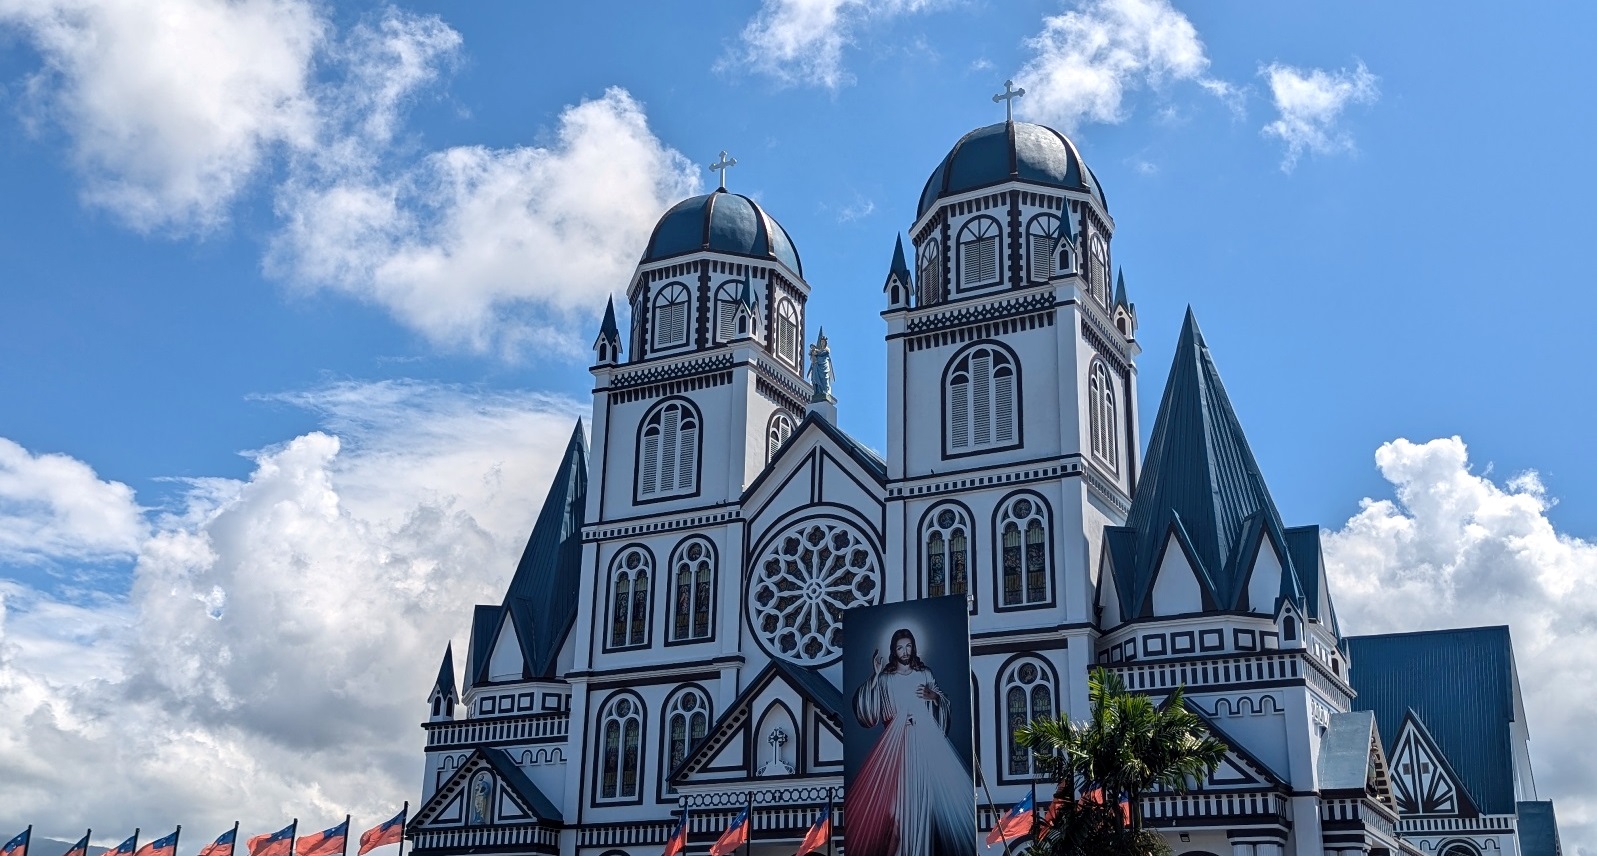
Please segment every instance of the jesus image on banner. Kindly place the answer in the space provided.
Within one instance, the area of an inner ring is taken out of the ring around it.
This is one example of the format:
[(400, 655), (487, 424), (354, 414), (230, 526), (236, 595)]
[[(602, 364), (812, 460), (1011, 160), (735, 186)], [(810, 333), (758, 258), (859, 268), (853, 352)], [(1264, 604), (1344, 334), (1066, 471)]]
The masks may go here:
[(977, 852), (970, 815), (972, 805), (971, 778), (946, 734), (950, 721), (949, 700), (918, 653), (916, 638), (908, 628), (893, 632), (885, 659), (880, 650), (873, 653), (871, 677), (857, 688), (853, 702), (854, 715), (862, 727), (882, 729), (849, 789), (847, 843), (848, 856), (962, 856)]

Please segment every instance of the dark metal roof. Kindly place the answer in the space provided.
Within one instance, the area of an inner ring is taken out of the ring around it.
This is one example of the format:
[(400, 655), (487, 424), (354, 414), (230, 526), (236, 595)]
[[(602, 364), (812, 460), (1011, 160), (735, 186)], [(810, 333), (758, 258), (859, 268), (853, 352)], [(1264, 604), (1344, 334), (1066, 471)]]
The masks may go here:
[(895, 239), (895, 248), (888, 275), (884, 285), (884, 290), (896, 276), (901, 285), (908, 287), (911, 282), (911, 275), (906, 261), (901, 234)]
[(728, 192), (723, 188), (711, 193), (690, 198), (676, 204), (663, 215), (655, 227), (641, 261), (645, 263), (706, 250), (780, 261), (802, 277), (801, 260), (793, 243), (783, 227), (753, 200), (745, 196)]
[(607, 300), (607, 307), (602, 322), (599, 338), (613, 343), (620, 343), (620, 334), (615, 313), (613, 296)]
[(510, 788), (520, 800), (539, 820), (557, 824), (563, 824), (563, 816), (550, 799), (544, 795), (505, 751), (497, 748), (482, 747), (477, 750), (492, 769), (501, 782)]
[(500, 606), (478, 604), (474, 609), (468, 653), (468, 671), (466, 677), (468, 686), (477, 684), (485, 680), (487, 663), (490, 657), (496, 633), (499, 627), (502, 608)]
[(1329, 725), (1320, 742), (1317, 784), (1321, 790), (1363, 790), (1370, 778), (1370, 754), (1377, 728), (1374, 716), (1370, 711), (1355, 711), (1347, 713), (1335, 713), (1330, 716)]
[(1511, 723), (1514, 717), (1515, 672), (1508, 627), (1491, 627), (1347, 637), (1351, 683), (1357, 694), (1353, 707), (1374, 712), (1389, 755), (1408, 712), (1413, 711), (1481, 811), (1495, 815), (1515, 812), (1515, 797)]
[(1125, 527), (1106, 527), (1105, 537), (1123, 618), (1128, 619), (1151, 614), (1153, 584), (1167, 540), (1174, 534), (1197, 574), (1206, 609), (1227, 611), (1247, 607), (1247, 583), (1261, 539), (1269, 541), (1283, 560), (1281, 595), (1293, 600), (1311, 618), (1320, 619), (1318, 604), (1312, 610), (1304, 600), (1303, 583), (1295, 568), (1296, 554), (1318, 553), (1318, 531), (1299, 530), (1297, 550), (1293, 549), (1194, 316), (1188, 308), (1142, 470)]
[(1525, 801), (1517, 803), (1518, 815), (1518, 843), (1520, 856), (1561, 856), (1561, 843), (1552, 801)]
[(1073, 143), (1061, 133), (1045, 126), (1022, 122), (1006, 122), (979, 128), (968, 133), (957, 142), (927, 180), (919, 203), (917, 217), (924, 215), (942, 198), (1009, 181), (1015, 181), (1092, 193), (1107, 207), (1096, 179), (1086, 167)]
[(446, 649), (434, 687), (429, 695), (429, 699), (436, 695), (440, 695), (445, 698), (459, 699), (456, 682), (452, 654), (452, 643), (447, 643)]

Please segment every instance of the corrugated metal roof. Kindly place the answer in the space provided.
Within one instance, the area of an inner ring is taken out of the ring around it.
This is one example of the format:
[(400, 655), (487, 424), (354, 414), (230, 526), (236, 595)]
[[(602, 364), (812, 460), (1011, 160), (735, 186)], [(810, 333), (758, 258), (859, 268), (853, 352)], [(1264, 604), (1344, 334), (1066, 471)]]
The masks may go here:
[(1373, 713), (1365, 710), (1346, 713), (1335, 713), (1330, 716), (1329, 727), (1321, 739), (1318, 762), (1318, 785), (1321, 790), (1363, 790), (1370, 778), (1370, 757), (1373, 737), (1377, 726)]
[(1518, 842), (1521, 856), (1561, 856), (1561, 843), (1552, 801), (1527, 801), (1518, 803)]
[(503, 749), (483, 747), (478, 750), (501, 781), (513, 790), (523, 804), (540, 820), (558, 824), (563, 823), (563, 816), (548, 797), (541, 792), (525, 773)]
[(458, 700), (459, 696), (457, 690), (452, 654), (452, 643), (446, 643), (446, 649), (432, 693), (428, 694), (430, 699), (435, 693), (446, 698), (453, 698)]
[(1514, 676), (1511, 642), (1507, 626), (1489, 627), (1347, 637), (1351, 683), (1357, 693), (1353, 707), (1374, 712), (1389, 755), (1408, 711), (1412, 709), (1482, 812), (1505, 815), (1516, 810), (1510, 723), (1513, 719)]
[(1300, 530), (1291, 543), (1254, 458), (1193, 313), (1188, 309), (1126, 525), (1107, 528), (1106, 534), (1122, 615), (1130, 618), (1149, 614), (1153, 581), (1167, 539), (1173, 533), (1185, 549), (1198, 576), (1207, 609), (1230, 610), (1246, 606), (1246, 584), (1260, 537), (1269, 539), (1282, 559), (1284, 570), (1281, 594), (1294, 598), (1311, 618), (1319, 618), (1319, 604), (1309, 605), (1301, 600), (1305, 587), (1294, 571), (1298, 555), (1318, 555), (1318, 530)]
[(527, 678), (553, 678), (559, 650), (576, 617), (576, 606), (581, 577), (581, 531), (585, 510), (588, 470), (586, 439), (580, 419), (573, 433), (508, 590), (502, 609), (512, 617), (523, 650)]

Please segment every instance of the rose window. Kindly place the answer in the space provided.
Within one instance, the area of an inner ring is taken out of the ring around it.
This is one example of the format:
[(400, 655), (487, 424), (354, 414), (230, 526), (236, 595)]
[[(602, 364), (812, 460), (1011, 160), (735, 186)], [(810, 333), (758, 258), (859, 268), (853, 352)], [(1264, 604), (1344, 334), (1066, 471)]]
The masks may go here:
[(854, 606), (875, 604), (880, 600), (881, 574), (875, 552), (855, 531), (837, 520), (806, 521), (775, 540), (755, 564), (747, 598), (748, 621), (762, 644), (771, 654), (801, 665), (827, 664), (839, 657), (842, 611)]

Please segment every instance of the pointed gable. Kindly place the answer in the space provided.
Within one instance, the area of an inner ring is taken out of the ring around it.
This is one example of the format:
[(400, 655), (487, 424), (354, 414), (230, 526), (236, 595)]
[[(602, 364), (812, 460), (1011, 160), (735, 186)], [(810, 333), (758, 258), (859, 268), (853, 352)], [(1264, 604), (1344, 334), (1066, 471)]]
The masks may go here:
[(1332, 714), (1325, 732), (1321, 738), (1317, 763), (1317, 785), (1321, 791), (1357, 791), (1371, 794), (1393, 810), (1398, 810), (1391, 791), (1387, 764), (1374, 715), (1366, 710)]
[(1105, 528), (1105, 542), (1125, 618), (1152, 615), (1152, 589), (1168, 540), (1177, 533), (1211, 609), (1247, 609), (1247, 583), (1260, 538), (1269, 540), (1286, 573), (1294, 573), (1283, 526), (1194, 316), (1189, 308), (1154, 426), (1146, 460), (1125, 526)]
[[(556, 660), (576, 615), (576, 604), (580, 579), (581, 537), (588, 481), (587, 443), (580, 420), (574, 430), (501, 607), (502, 621), (486, 632), (502, 638), (507, 627), (518, 642), (524, 671), (514, 679), (555, 678)], [(487, 681), (493, 668), (488, 654), (480, 653), (473, 665), (476, 682)], [(480, 631), (474, 626), (474, 642)]]
[(484, 818), (488, 824), (539, 823), (550, 827), (563, 824), (563, 818), (557, 807), (528, 777), (503, 749), (480, 747), (472, 752), (459, 767), (416, 812), (410, 827), (421, 830), (462, 826), (470, 822), (473, 795), (470, 791), (475, 781), (486, 778), (489, 783), (483, 795), (491, 816)]
[(1392, 748), (1393, 768), (1392, 786), (1398, 809), (1405, 815), (1475, 816), (1479, 813), (1475, 803), (1418, 715), (1409, 709)]
[(754, 772), (748, 767), (757, 760), (761, 744), (755, 731), (761, 718), (779, 700), (784, 686), (802, 701), (802, 710), (796, 712), (802, 745), (795, 747), (797, 757), (802, 758), (807, 772), (817, 772), (816, 768), (833, 768), (840, 773), (842, 762), (842, 712), (845, 706), (841, 691), (816, 670), (773, 659), (764, 667), (722, 713), (706, 735), (675, 770), (669, 771), (668, 778), (677, 787), (694, 785), (697, 781), (745, 777)]
[(434, 686), (429, 695), (429, 700), (435, 697), (447, 700), (455, 701), (459, 700), (456, 683), (452, 652), (452, 643), (446, 644), (446, 648)]

